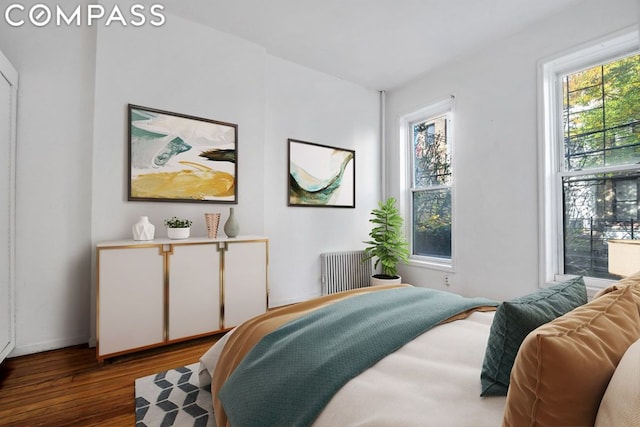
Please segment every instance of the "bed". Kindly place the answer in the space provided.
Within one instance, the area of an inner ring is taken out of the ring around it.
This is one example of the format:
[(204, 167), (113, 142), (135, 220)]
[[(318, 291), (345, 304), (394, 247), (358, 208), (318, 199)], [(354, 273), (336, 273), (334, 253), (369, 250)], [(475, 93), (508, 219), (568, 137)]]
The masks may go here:
[[(369, 288), (326, 296), (310, 301), (270, 311), (241, 325), (223, 337), (200, 359), (200, 384), (211, 383), (216, 422), (219, 427), (311, 425), (315, 427), (336, 426), (481, 426), (566, 425), (631, 426), (640, 424), (640, 276), (633, 276), (610, 287), (587, 303), (584, 282), (578, 278), (514, 300), (499, 303), (483, 299), (465, 299), (462, 309), (440, 313), (441, 318), (419, 326), (405, 344), (394, 341), (389, 352), (373, 356), (354, 372), (348, 372), (329, 388), (329, 398), (314, 400), (328, 391), (315, 387), (343, 369), (324, 360), (317, 365), (328, 370), (316, 372), (317, 366), (308, 367), (309, 360), (315, 363), (323, 351), (316, 349), (298, 356), (294, 345), (288, 348), (291, 337), (309, 337), (308, 329), (288, 330), (290, 326), (300, 322), (306, 327), (319, 325), (320, 334), (327, 329), (320, 316), (345, 304), (346, 311), (354, 311), (352, 304), (370, 305), (374, 299), (387, 300), (394, 294), (423, 293), (408, 285)], [(343, 365), (379, 346), (384, 337), (374, 329), (366, 340), (376, 343), (365, 351), (356, 347), (349, 357), (336, 363)], [(334, 358), (334, 327), (328, 339), (313, 337), (312, 341)], [(439, 310), (419, 305), (412, 317)], [(347, 341), (356, 341), (350, 327), (345, 325)], [(383, 335), (402, 335), (391, 330), (384, 329)], [(312, 346), (303, 340), (302, 348)]]

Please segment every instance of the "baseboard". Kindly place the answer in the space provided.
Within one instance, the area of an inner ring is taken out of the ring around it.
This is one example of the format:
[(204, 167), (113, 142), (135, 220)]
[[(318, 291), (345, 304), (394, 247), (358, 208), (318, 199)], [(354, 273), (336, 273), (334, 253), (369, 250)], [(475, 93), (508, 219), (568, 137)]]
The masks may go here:
[(269, 308), (277, 308), (277, 307), (289, 305), (297, 303), (306, 301), (321, 296), (321, 294), (311, 294), (313, 295), (301, 296), (293, 298), (277, 300), (270, 299)]
[(65, 338), (66, 339), (55, 340), (20, 346), (16, 345), (13, 351), (9, 354), (9, 358), (38, 353), (46, 351), (55, 350), (67, 347), (89, 343), (89, 339), (86, 335), (81, 337)]

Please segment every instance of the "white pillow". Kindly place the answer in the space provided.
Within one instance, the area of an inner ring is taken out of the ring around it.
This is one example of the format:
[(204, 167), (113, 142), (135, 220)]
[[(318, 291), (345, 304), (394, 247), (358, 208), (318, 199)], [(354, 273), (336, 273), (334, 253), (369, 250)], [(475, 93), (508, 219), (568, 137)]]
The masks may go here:
[(595, 427), (629, 427), (640, 426), (640, 339), (628, 348), (619, 363), (608, 385), (600, 404), (595, 423)]

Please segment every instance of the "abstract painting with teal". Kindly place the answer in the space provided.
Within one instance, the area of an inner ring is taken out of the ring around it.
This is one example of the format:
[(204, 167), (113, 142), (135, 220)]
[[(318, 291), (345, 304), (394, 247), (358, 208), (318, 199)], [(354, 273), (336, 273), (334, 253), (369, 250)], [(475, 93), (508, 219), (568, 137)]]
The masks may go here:
[(354, 201), (353, 176), (355, 153), (349, 150), (335, 149), (331, 147), (322, 146), (294, 141), (290, 141), (289, 189), (289, 203), (293, 205), (328, 206), (353, 206)]
[(130, 106), (130, 123), (131, 177), (130, 198), (135, 199), (161, 199), (215, 201), (236, 201), (236, 185), (237, 155), (236, 142), (237, 129), (235, 125), (134, 106)]

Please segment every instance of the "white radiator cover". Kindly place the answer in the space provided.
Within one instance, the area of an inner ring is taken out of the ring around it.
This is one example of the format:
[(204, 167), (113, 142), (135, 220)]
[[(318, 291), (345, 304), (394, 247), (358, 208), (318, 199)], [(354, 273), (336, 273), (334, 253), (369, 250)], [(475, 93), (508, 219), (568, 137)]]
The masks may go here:
[(369, 286), (372, 273), (372, 260), (363, 261), (366, 253), (362, 250), (356, 250), (354, 251), (330, 252), (321, 254), (321, 271), (322, 293), (324, 295)]

